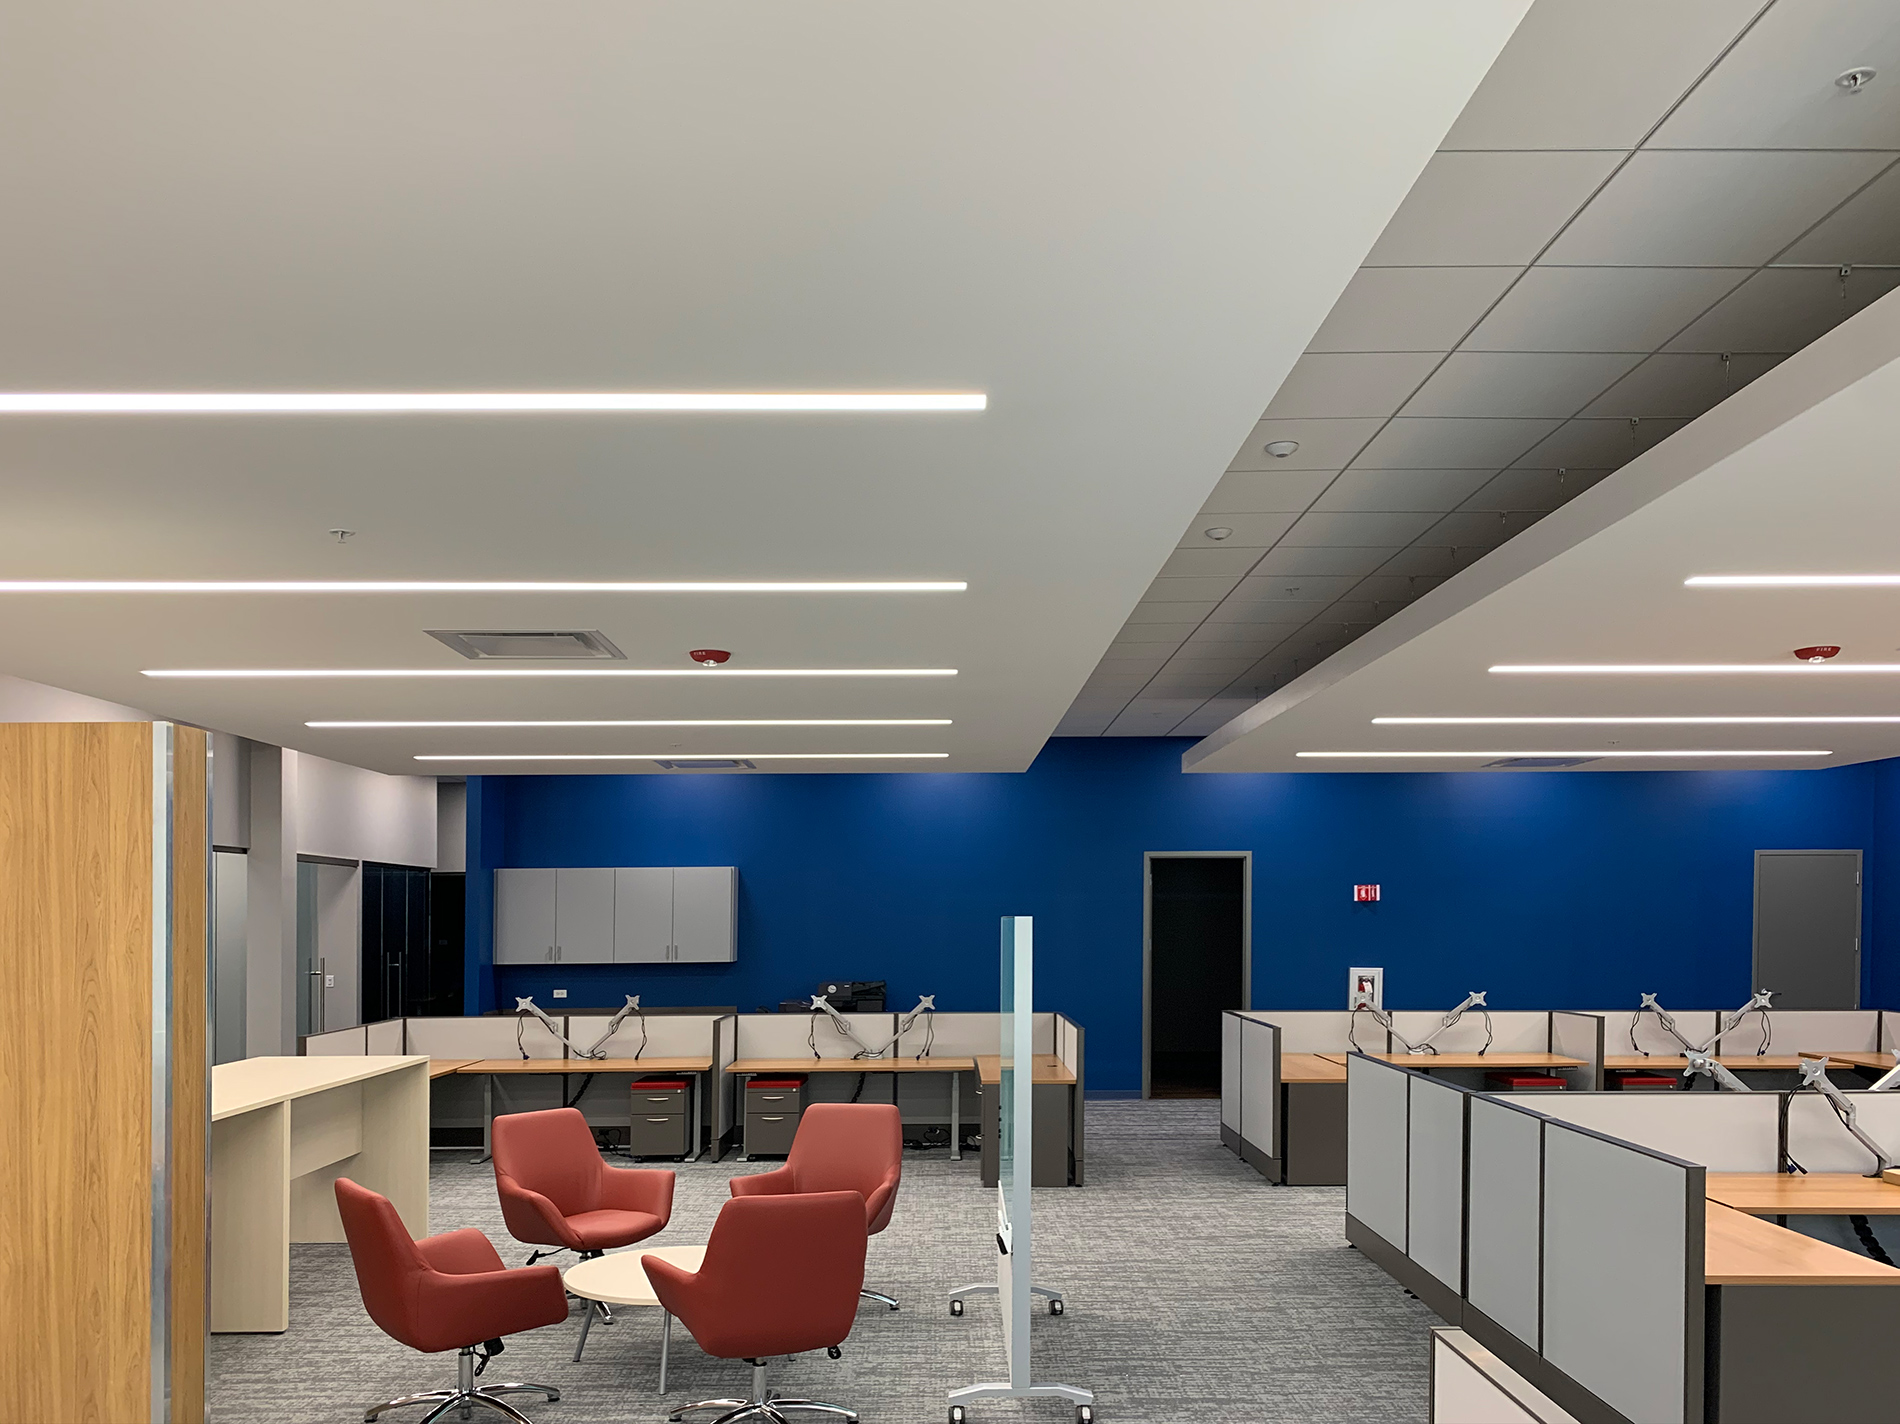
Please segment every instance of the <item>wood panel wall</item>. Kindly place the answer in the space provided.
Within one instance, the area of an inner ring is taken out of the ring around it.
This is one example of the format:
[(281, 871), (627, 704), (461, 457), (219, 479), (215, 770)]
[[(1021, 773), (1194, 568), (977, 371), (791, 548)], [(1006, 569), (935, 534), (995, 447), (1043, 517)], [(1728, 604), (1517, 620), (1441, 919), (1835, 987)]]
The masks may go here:
[[(0, 724), (0, 1002), (10, 1006), (8, 1028), (0, 1037), (0, 1375), (6, 1386), (5, 1417), (59, 1424), (141, 1424), (152, 1419), (152, 974), (154, 912), (154, 739), (165, 731), (150, 724)], [(196, 1076), (174, 1084), (173, 1122), (198, 1121), (206, 1103), (203, 992), (174, 994), (173, 1037), (197, 1041)], [(174, 954), (204, 975), (203, 833), (199, 830), (196, 892), (176, 899)], [(174, 1370), (197, 1391), (196, 1398), (178, 1397), (171, 1424), (197, 1424), (202, 1417), (202, 1364), (180, 1373), (178, 1356), (195, 1348), (174, 1324)], [(202, 1221), (203, 1128), (199, 1124), (196, 1163), (174, 1179), (174, 1200), (195, 1200)], [(175, 775), (202, 826), (204, 799), (202, 757), (196, 774)], [(174, 1217), (174, 1244), (192, 1228)], [(195, 1283), (202, 1301), (202, 1244)]]

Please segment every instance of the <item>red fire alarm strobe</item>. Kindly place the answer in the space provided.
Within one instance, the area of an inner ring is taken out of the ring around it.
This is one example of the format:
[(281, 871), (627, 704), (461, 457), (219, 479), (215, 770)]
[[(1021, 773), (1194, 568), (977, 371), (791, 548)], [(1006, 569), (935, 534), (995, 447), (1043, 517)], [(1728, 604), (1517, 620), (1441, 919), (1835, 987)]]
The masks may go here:
[(1370, 903), (1379, 901), (1381, 887), (1377, 884), (1354, 884), (1353, 889), (1353, 903)]
[(727, 650), (708, 649), (689, 650), (689, 657), (695, 662), (705, 666), (719, 666), (730, 660), (732, 654)]

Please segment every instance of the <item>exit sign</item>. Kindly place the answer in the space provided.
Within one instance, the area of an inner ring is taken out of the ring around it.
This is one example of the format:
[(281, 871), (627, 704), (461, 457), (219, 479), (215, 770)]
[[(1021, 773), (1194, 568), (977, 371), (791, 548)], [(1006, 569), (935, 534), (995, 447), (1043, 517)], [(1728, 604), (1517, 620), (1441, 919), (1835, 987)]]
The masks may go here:
[(1354, 884), (1353, 889), (1353, 903), (1369, 903), (1380, 901), (1380, 884)]

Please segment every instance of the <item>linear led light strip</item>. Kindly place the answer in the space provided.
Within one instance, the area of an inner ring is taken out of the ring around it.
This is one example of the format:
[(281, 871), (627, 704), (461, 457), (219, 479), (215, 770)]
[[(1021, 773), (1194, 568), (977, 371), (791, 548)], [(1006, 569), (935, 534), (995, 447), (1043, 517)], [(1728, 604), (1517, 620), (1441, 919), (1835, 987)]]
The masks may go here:
[(1351, 759), (1380, 758), (1384, 759), (1457, 758), (1478, 759), (1579, 757), (1602, 758), (1618, 757), (1669, 758), (1792, 757), (1820, 757), (1834, 754), (1824, 750), (1658, 750), (1590, 749), (1562, 751), (1530, 750), (1486, 751), (1410, 751), (1388, 750), (1360, 751), (1303, 751), (1295, 754), (1301, 758)]
[(472, 667), (468, 668), (271, 669), (146, 669), (141, 675), (154, 678), (187, 679), (379, 679), (402, 678), (695, 678), (717, 680), (740, 678), (952, 677), (958, 674), (955, 668), (857, 668), (801, 669), (796, 668), (680, 669), (576, 667)]
[(605, 593), (630, 594), (661, 593), (814, 593), (931, 592), (967, 591), (964, 581), (797, 581), (561, 582), (510, 581), (180, 580), (0, 580), (0, 593), (567, 593), (572, 594)]
[(988, 397), (982, 392), (935, 391), (764, 392), (0, 392), (0, 414), (423, 414), (502, 413), (872, 413), (969, 412), (986, 410)]
[(507, 728), (621, 728), (644, 727), (811, 727), (950, 726), (952, 719), (919, 718), (915, 719), (694, 719), (594, 720), (336, 721), (308, 721), (303, 725), (315, 729), (484, 729)]
[(1900, 586), (1900, 574), (1788, 574), (1784, 575), (1714, 575), (1696, 576), (1685, 579), (1685, 585), (1692, 587), (1873, 587)]
[(1789, 674), (1812, 677), (1864, 674), (1900, 674), (1900, 663), (1869, 663), (1855, 664), (1794, 662), (1785, 663), (1683, 664), (1555, 664), (1493, 665), (1488, 670), (1495, 674), (1610, 674), (1614, 675)]
[(950, 754), (942, 752), (762, 753), (717, 753), (673, 751), (653, 754), (481, 754), (459, 755), (440, 754), (416, 755), (414, 760), (428, 762), (475, 762), (620, 761), (829, 760), (899, 759), (944, 759)]
[(1734, 716), (1574, 716), (1376, 717), (1370, 720), (1376, 725), (1448, 726), (1555, 725), (1834, 725), (1900, 723), (1900, 716), (1873, 715), (1771, 716), (1738, 715)]

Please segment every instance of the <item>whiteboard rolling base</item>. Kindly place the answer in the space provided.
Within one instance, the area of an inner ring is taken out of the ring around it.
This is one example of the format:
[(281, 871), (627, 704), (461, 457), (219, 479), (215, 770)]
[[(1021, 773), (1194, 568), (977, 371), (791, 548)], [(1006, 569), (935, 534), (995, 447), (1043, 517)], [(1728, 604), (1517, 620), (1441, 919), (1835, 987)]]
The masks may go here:
[[(964, 1313), (964, 1301), (977, 1295), (998, 1295), (1000, 1286), (993, 1284), (979, 1284), (963, 1287), (951, 1292), (949, 1298), (951, 1315), (961, 1317)], [(1062, 1316), (1065, 1309), (1064, 1298), (1060, 1292), (1048, 1287), (1030, 1285), (1031, 1295), (1046, 1298), (1049, 1302), (1049, 1315)]]
[(1077, 1424), (1094, 1424), (1093, 1393), (1087, 1390), (1060, 1384), (1033, 1385), (1018, 1387), (1005, 1383), (989, 1383), (970, 1386), (949, 1393), (949, 1424), (968, 1424), (967, 1403), (983, 1399), (1038, 1397), (1052, 1397), (1064, 1399), (1074, 1405)]

